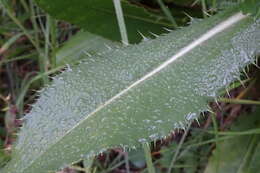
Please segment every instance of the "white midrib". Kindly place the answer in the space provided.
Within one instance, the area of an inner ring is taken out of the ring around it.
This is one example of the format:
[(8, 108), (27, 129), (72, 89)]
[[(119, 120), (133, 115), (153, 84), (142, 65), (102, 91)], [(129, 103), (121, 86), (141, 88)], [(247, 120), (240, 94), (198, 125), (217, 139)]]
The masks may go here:
[(159, 72), (171, 64), (176, 60), (181, 57), (193, 50), (195, 48), (211, 38), (217, 34), (232, 26), (234, 24), (238, 22), (247, 17), (248, 16), (244, 15), (240, 12), (235, 14), (219, 24), (214, 27), (194, 41), (192, 42), (188, 45), (183, 48), (174, 55), (169, 59), (147, 74), (133, 83), (129, 86), (101, 105), (82, 120), (78, 123), (70, 130), (65, 134), (67, 134), (87, 119), (92, 115), (96, 113), (119, 98), (120, 97), (125, 94), (133, 88), (137, 86), (141, 83), (145, 81)]
[[(82, 123), (90, 117), (101, 110), (102, 109), (116, 100), (125, 94), (133, 88), (137, 86), (151, 77), (158, 73), (165, 68), (174, 62), (174, 61), (190, 52), (195, 48), (219, 33), (227, 29), (236, 23), (242, 20), (248, 16), (244, 15), (240, 12), (239, 12), (228, 18), (224, 21), (215, 26), (207, 32), (186, 46), (184, 47), (174, 55), (166, 61), (150, 72), (135, 82), (107, 101), (98, 107), (85, 118), (79, 122), (72, 128), (62, 137), (61, 137), (59, 141), (65, 136), (69, 134), (71, 132)], [(44, 152), (37, 157), (40, 158), (42, 154), (46, 153)], [(29, 166), (24, 169), (26, 169), (31, 166)]]

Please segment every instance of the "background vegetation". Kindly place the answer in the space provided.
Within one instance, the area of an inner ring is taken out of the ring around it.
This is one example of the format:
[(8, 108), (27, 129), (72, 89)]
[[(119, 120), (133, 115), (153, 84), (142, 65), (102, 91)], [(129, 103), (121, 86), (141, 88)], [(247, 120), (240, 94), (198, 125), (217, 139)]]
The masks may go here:
[[(93, 55), (106, 50), (106, 45), (120, 46), (120, 34), (117, 23), (111, 23), (108, 15), (98, 19), (91, 16), (88, 20), (88, 25), (81, 21), (73, 21), (72, 24), (54, 18), (47, 14), (31, 0), (0, 0), (0, 7), (0, 127), (0, 166), (4, 166), (10, 159), (13, 146), (17, 137), (17, 132), (22, 124), (24, 114), (28, 112), (38, 96), (36, 91), (49, 84), (52, 76), (67, 68), (65, 64), (76, 64), (82, 57), (81, 53), (75, 54), (81, 50)], [(92, 160), (81, 161), (59, 171), (65, 173), (72, 172), (154, 172), (194, 173), (235, 172), (239, 173), (246, 172), (258, 172), (260, 163), (260, 140), (259, 136), (260, 130), (260, 100), (260, 72), (256, 64), (246, 68), (241, 80), (232, 84), (217, 101), (210, 104), (211, 111), (189, 126), (187, 130), (179, 130), (172, 134), (166, 139), (153, 142), (150, 149), (146, 147), (127, 152), (120, 148), (116, 148), (106, 151)], [(187, 26), (193, 22), (198, 22), (215, 14), (235, 4), (238, 1), (190, 0), (128, 0), (136, 6), (125, 5), (126, 13), (130, 16), (141, 16), (141, 20), (134, 20), (130, 17), (125, 19), (129, 26), (129, 43), (137, 43), (146, 37), (154, 38), (168, 30), (172, 30)], [(61, 13), (55, 14), (58, 19), (71, 20)], [(130, 29), (140, 27), (140, 35), (136, 34)], [(86, 27), (91, 33), (80, 30)], [(110, 30), (104, 29), (108, 26), (112, 26)], [(104, 25), (103, 30), (100, 22)]]

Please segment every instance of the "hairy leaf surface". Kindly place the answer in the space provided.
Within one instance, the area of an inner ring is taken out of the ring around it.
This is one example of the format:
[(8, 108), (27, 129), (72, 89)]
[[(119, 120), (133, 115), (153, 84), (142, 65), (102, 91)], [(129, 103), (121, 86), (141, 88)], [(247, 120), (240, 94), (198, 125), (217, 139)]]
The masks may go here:
[(208, 101), (218, 96), (218, 91), (239, 77), (239, 70), (254, 60), (255, 55), (259, 54), (260, 34), (260, 21), (255, 21), (234, 9), (217, 15), (202, 22), (186, 28), (166, 34), (156, 39), (145, 41), (137, 45), (132, 45), (118, 49), (114, 49), (102, 55), (88, 58), (77, 66), (69, 68), (61, 74), (55, 77), (52, 84), (40, 91), (40, 97), (30, 112), (26, 117), (26, 121), (21, 130), (12, 161), (4, 172), (23, 173), (45, 172), (63, 167), (74, 161), (92, 156), (103, 151), (108, 148), (119, 146), (129, 148), (134, 148), (142, 143), (162, 138), (166, 136), (173, 130), (177, 128), (185, 128), (185, 124), (197, 118), (201, 111), (206, 111)]

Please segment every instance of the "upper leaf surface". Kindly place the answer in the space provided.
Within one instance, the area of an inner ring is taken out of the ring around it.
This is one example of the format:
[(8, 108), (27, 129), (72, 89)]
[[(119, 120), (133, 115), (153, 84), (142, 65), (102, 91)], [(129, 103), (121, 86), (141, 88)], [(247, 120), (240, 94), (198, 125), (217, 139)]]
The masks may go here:
[[(215, 16), (204, 21), (149, 41), (119, 49), (112, 50), (102, 55), (88, 58), (77, 66), (68, 69), (56, 77), (51, 85), (40, 92), (41, 96), (27, 116), (26, 122), (22, 128), (12, 161), (5, 171), (14, 173), (19, 172), (27, 173), (44, 172), (57, 169), (81, 158), (88, 157), (101, 152), (105, 149), (116, 146), (128, 147), (133, 148), (141, 143), (165, 137), (172, 129), (184, 127), (186, 123), (198, 117), (200, 112), (207, 110), (207, 99), (217, 97), (218, 90), (224, 87), (234, 80), (239, 77), (239, 70), (252, 61), (259, 48), (260, 40), (259, 20), (255, 22), (250, 18), (232, 10)], [(213, 34), (216, 30), (222, 28), (221, 32)]]

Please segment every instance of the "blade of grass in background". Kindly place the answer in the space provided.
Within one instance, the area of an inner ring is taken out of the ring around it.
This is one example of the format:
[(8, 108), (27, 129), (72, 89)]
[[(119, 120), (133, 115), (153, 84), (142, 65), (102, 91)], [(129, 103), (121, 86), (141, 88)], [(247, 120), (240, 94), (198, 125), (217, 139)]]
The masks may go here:
[(155, 169), (153, 165), (152, 159), (151, 152), (150, 148), (149, 143), (145, 143), (141, 146), (143, 146), (144, 152), (144, 153), (146, 160), (147, 165), (148, 173), (155, 173)]
[(157, 1), (161, 8), (164, 13), (175, 28), (179, 27), (178, 26), (176, 22), (169, 9), (167, 8), (162, 0), (157, 0)]
[(121, 0), (113, 0), (114, 5), (117, 18), (117, 21), (119, 26), (119, 30), (121, 35), (122, 43), (126, 45), (128, 45), (129, 44), (127, 32), (125, 24), (125, 22), (122, 9), (121, 4)]

